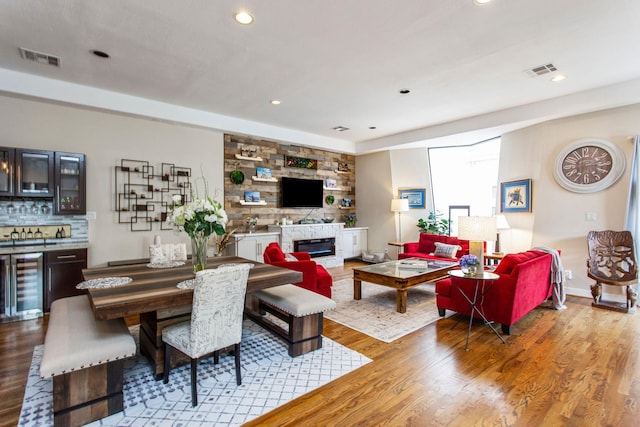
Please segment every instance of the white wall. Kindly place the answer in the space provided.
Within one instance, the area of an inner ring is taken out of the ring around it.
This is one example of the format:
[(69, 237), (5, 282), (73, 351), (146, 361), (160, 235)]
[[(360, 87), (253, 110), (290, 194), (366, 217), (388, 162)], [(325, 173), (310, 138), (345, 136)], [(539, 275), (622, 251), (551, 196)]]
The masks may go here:
[[(623, 230), (629, 185), (632, 145), (630, 137), (640, 132), (640, 105), (625, 107), (552, 121), (503, 135), (499, 177), (500, 182), (526, 178), (532, 178), (532, 213), (511, 213), (505, 215), (513, 229), (501, 232), (501, 245), (506, 252), (518, 251), (537, 246), (545, 246), (561, 249), (564, 268), (573, 271), (573, 279), (566, 283), (569, 293), (590, 297), (589, 286), (594, 282), (586, 277), (587, 244), (586, 235), (591, 230)], [(579, 194), (568, 191), (558, 185), (553, 177), (554, 160), (561, 149), (575, 140), (589, 137), (607, 139), (619, 146), (626, 155), (627, 166), (622, 178), (611, 187), (603, 191), (589, 194)], [(613, 296), (622, 295), (622, 289), (615, 287), (605, 287), (604, 292)], [(585, 212), (595, 212), (597, 221), (586, 221)]]
[(392, 197), (391, 174), (391, 168), (389, 156), (389, 152), (380, 152), (356, 157), (356, 205), (357, 225), (369, 227), (368, 234), (368, 246), (370, 251), (382, 251), (388, 248), (387, 243), (395, 240), (395, 235), (393, 219), (393, 215), (390, 210), (390, 202)]
[(200, 176), (201, 166), (211, 189), (223, 189), (223, 134), (216, 131), (161, 122), (16, 98), (0, 96), (0, 124), (3, 146), (86, 153), (87, 162), (87, 211), (96, 212), (97, 220), (89, 220), (89, 266), (105, 265), (107, 261), (148, 257), (148, 246), (152, 241), (155, 234), (161, 235), (163, 242), (190, 242), (186, 233), (175, 234), (171, 231), (160, 231), (157, 223), (151, 232), (130, 232), (128, 224), (118, 224), (115, 209), (114, 167), (123, 159), (146, 160), (158, 169), (163, 162), (191, 168), (194, 177)]
[[(396, 230), (402, 222), (401, 241), (413, 241), (418, 239), (418, 230), (416, 226), (418, 218), (425, 218), (432, 207), (429, 191), (430, 183), (427, 150), (423, 148), (418, 149), (396, 150), (363, 155), (356, 157), (356, 201), (358, 221), (359, 226), (369, 226), (369, 250), (380, 251), (389, 249), (391, 257), (395, 259), (396, 249), (387, 246), (388, 242), (396, 241)], [(398, 188), (427, 188), (427, 193), (425, 209), (413, 209), (402, 214), (402, 220), (397, 222), (397, 216), (390, 210), (391, 200), (398, 197)]]

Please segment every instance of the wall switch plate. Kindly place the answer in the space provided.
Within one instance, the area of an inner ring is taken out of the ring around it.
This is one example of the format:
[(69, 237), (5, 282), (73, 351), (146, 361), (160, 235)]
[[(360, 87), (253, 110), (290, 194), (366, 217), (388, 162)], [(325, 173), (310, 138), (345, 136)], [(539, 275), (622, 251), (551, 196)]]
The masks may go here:
[(596, 221), (597, 217), (596, 213), (594, 212), (587, 212), (586, 211), (585, 216), (586, 221)]
[(565, 277), (567, 280), (571, 280), (573, 276), (572, 274), (572, 270), (565, 270), (564, 275), (565, 273)]
[(86, 219), (89, 220), (96, 220), (97, 218), (96, 212), (94, 211), (88, 211), (86, 214)]

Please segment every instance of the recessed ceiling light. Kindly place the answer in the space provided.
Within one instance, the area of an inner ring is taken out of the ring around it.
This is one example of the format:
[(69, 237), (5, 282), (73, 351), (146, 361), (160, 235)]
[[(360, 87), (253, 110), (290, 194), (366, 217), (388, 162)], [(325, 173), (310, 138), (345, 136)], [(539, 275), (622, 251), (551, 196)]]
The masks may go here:
[(484, 5), (490, 2), (492, 0), (473, 0), (476, 5)]
[(234, 19), (239, 23), (244, 25), (248, 25), (252, 23), (254, 19), (252, 15), (245, 11), (239, 11), (241, 12), (237, 12), (234, 16)]
[(281, 101), (276, 99), (272, 100), (269, 102), (273, 105), (280, 105), (281, 103)]
[(337, 131), (342, 132), (349, 130), (350, 129), (344, 126), (335, 126), (337, 127), (333, 127), (332, 129)]
[(410, 92), (410, 90), (408, 89), (403, 89), (399, 90), (399, 93), (402, 94), (409, 94)]
[(110, 58), (110, 55), (107, 53), (103, 51), (97, 50), (91, 50), (90, 52), (96, 56), (97, 56), (101, 58)]
[(557, 75), (552, 78), (551, 79), (552, 82), (558, 82), (562, 81), (566, 79), (566, 76), (561, 74)]

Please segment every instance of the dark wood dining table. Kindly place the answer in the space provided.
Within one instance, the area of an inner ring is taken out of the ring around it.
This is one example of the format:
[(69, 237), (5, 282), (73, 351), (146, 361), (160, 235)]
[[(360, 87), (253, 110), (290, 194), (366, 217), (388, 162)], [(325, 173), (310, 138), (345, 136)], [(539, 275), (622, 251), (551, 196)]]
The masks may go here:
[[(193, 294), (192, 289), (182, 289), (177, 287), (178, 283), (195, 277), (189, 260), (183, 266), (168, 268), (151, 268), (145, 263), (141, 263), (84, 269), (83, 274), (85, 280), (113, 277), (130, 277), (132, 281), (124, 285), (108, 288), (98, 288), (88, 289), (89, 298), (96, 320), (120, 318), (140, 314), (140, 345), (141, 353), (148, 357), (154, 367), (156, 379), (162, 378), (164, 357), (162, 338), (162, 328), (189, 319)], [(249, 274), (247, 285), (247, 293), (284, 284), (301, 282), (303, 273), (271, 265), (258, 263), (237, 256), (210, 257), (207, 262), (207, 268), (215, 268), (222, 264), (247, 262), (254, 265)]]

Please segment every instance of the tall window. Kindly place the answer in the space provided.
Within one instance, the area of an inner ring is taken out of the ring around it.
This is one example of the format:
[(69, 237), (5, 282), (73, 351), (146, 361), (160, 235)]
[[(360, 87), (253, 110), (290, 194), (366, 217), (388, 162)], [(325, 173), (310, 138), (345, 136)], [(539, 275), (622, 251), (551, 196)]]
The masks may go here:
[[(490, 216), (496, 214), (497, 186), (500, 146), (500, 138), (494, 139), (466, 146), (453, 146), (428, 149), (429, 155), (433, 199), (435, 210), (443, 214), (443, 219), (449, 219), (449, 206), (470, 206), (470, 215)], [(457, 222), (454, 216), (450, 234), (457, 235)]]

